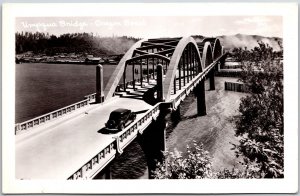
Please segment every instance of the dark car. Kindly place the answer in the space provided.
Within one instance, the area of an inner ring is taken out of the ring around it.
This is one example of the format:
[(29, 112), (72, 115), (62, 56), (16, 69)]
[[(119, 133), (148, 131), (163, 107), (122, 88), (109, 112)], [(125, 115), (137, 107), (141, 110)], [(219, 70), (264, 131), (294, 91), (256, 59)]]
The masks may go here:
[(105, 122), (106, 129), (111, 131), (116, 132), (123, 130), (128, 124), (129, 123), (133, 122), (136, 118), (136, 114), (130, 110), (128, 109), (119, 108), (111, 112), (109, 119), (107, 122), (106, 124)]

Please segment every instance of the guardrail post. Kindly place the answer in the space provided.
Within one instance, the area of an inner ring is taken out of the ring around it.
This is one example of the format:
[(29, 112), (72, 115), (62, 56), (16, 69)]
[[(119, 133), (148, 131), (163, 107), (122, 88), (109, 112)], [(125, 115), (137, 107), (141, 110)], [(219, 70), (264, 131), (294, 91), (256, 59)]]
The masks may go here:
[(206, 110), (205, 93), (205, 85), (204, 80), (205, 82), (204, 78), (203, 80), (199, 82), (199, 84), (195, 87), (194, 92), (197, 98), (197, 114), (198, 116), (202, 116), (206, 115)]
[(104, 96), (103, 93), (103, 66), (99, 64), (99, 65), (96, 66), (96, 103), (101, 103), (102, 101), (102, 97)]
[(20, 129), (20, 124), (18, 122), (15, 126), (15, 136), (16, 134)]
[(160, 64), (158, 64), (157, 67), (157, 98), (158, 102), (162, 102), (164, 100), (163, 95), (163, 66)]

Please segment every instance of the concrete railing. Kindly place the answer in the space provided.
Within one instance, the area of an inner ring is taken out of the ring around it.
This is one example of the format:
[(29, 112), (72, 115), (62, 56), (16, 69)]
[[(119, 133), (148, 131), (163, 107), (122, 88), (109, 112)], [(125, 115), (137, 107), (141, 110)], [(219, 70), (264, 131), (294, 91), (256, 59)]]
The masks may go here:
[(15, 124), (15, 134), (18, 134), (19, 132), (28, 130), (44, 124), (50, 121), (55, 120), (57, 119), (73, 112), (84, 107), (88, 106), (90, 103), (95, 101), (96, 93), (85, 96), (85, 99), (76, 103), (69, 105), (59, 109), (45, 114), (26, 121), (23, 121), (25, 122)]
[(94, 94), (90, 94), (83, 97), (89, 101), (89, 103), (94, 102), (95, 102), (96, 98), (96, 93), (92, 93)]

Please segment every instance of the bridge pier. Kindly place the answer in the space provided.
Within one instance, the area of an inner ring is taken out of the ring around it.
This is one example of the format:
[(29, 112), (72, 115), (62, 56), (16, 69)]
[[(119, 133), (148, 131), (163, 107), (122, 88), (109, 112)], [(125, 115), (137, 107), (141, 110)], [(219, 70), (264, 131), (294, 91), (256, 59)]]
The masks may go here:
[(225, 59), (227, 58), (221, 58), (220, 61), (220, 69), (224, 69), (225, 63)]
[(218, 72), (220, 69), (220, 62), (221, 61), (217, 62), (216, 71)]
[(167, 115), (170, 111), (169, 106), (166, 104), (161, 104), (160, 107), (160, 113), (155, 121), (154, 121), (144, 130), (143, 134), (138, 136), (138, 141), (144, 151), (147, 162), (149, 179), (153, 179), (154, 178), (153, 173), (156, 169), (157, 164), (158, 162), (162, 163), (164, 159), (163, 151), (167, 150), (166, 149), (166, 132), (167, 122), (166, 117)]
[(210, 90), (215, 90), (215, 69), (213, 68), (210, 72), (209, 76), (210, 86)]
[(172, 123), (173, 121), (176, 125), (181, 119), (180, 105), (178, 105), (177, 109), (171, 113), (171, 117)]
[(207, 114), (206, 111), (205, 93), (205, 80), (203, 80), (195, 87), (194, 92), (194, 93), (197, 98), (197, 115), (199, 116), (203, 116)]
[(157, 98), (158, 102), (160, 102), (164, 101), (163, 92), (163, 66), (160, 64), (158, 64), (157, 67)]
[(96, 66), (96, 103), (100, 103), (104, 101), (103, 98), (104, 97), (103, 90), (103, 66), (99, 64), (99, 65)]

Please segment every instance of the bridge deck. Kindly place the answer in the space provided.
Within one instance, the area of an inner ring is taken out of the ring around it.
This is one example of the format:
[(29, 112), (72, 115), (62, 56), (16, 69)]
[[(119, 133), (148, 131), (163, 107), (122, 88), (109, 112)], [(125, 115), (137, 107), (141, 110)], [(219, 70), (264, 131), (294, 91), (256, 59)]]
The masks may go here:
[[(74, 116), (66, 122), (51, 127), (39, 128), (40, 130), (34, 133), (35, 130), (31, 130), (32, 133), (26, 133), (16, 136), (16, 178), (21, 179), (66, 179), (80, 167), (113, 141), (113, 136), (116, 134), (104, 134), (98, 133), (99, 129), (103, 128), (105, 123), (108, 119), (110, 112), (115, 109), (122, 107), (125, 107), (134, 111), (143, 110), (153, 107), (141, 100), (126, 98), (117, 98), (103, 105), (92, 105), (87, 109)], [(138, 114), (137, 119), (143, 115), (144, 114)], [(26, 134), (31, 134), (29, 138)], [(87, 113), (84, 112), (88, 109)]]
[[(134, 111), (139, 111), (153, 108), (141, 99), (135, 99), (130, 96), (116, 97), (110, 101), (106, 102), (102, 105), (96, 104), (75, 112), (69, 116), (44, 125), (28, 132), (16, 136), (16, 178), (21, 179), (65, 179), (80, 168), (93, 157), (115, 140), (113, 137), (118, 134), (104, 134), (97, 132), (103, 128), (112, 110), (125, 107)], [(184, 87), (182, 78), (182, 89), (179, 91), (179, 80), (176, 81), (176, 94), (171, 93), (171, 100), (174, 99), (195, 81), (195, 78), (187, 82)], [(149, 80), (153, 87), (157, 81)], [(143, 116), (143, 113), (137, 115), (137, 120)], [(137, 90), (136, 93), (142, 93)], [(144, 85), (148, 85), (145, 81)]]

